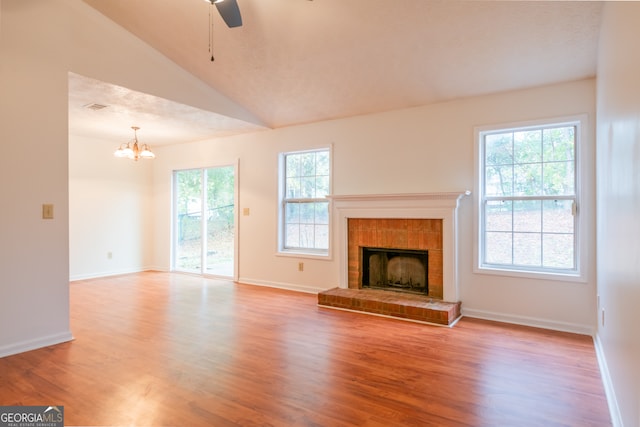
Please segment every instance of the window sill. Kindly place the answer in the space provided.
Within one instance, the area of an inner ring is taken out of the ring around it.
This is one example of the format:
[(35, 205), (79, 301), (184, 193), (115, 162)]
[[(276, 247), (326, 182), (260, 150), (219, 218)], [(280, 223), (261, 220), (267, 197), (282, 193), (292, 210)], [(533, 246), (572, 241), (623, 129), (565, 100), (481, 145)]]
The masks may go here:
[(568, 282), (587, 283), (587, 278), (578, 272), (574, 273), (565, 273), (545, 272), (529, 271), (513, 270), (504, 268), (492, 267), (474, 267), (474, 273), (481, 274), (499, 276), (505, 276), (517, 278), (522, 278), (542, 280), (561, 281)]
[(296, 251), (290, 250), (292, 251), (280, 251), (276, 252), (276, 256), (296, 258), (301, 258), (318, 260), (327, 261), (331, 261), (332, 257), (330, 253), (304, 252), (306, 251)]

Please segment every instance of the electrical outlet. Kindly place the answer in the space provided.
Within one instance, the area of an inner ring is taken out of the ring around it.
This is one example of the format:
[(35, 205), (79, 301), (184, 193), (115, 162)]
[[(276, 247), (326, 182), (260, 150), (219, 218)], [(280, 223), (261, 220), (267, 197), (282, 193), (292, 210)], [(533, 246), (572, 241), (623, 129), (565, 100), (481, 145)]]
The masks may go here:
[(298, 271), (302, 272), (303, 270), (304, 272), (304, 264), (303, 262), (299, 262), (298, 265)]
[(243, 208), (243, 216), (249, 216), (250, 214), (250, 208), (246, 207), (248, 208)]
[(107, 259), (111, 260), (113, 257), (113, 255), (111, 251), (110, 251), (108, 252), (107, 253)]

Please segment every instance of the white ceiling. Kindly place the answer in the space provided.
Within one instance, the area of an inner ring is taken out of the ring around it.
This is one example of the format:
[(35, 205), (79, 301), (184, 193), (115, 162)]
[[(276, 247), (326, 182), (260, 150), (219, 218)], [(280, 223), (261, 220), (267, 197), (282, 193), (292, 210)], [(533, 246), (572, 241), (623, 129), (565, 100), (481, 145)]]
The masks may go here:
[[(88, 4), (143, 40), (194, 75), (254, 114), (271, 128), (428, 104), (452, 99), (581, 79), (595, 76), (602, 2), (550, 1), (364, 0), (237, 0), (243, 17), (243, 27), (228, 29), (214, 8), (213, 53), (216, 61), (210, 62), (208, 15), (211, 7), (202, 0), (83, 0)], [(122, 94), (126, 90), (72, 75), (70, 98), (86, 104), (108, 99), (117, 112), (133, 108), (136, 114), (147, 114), (166, 126), (171, 137), (159, 143), (199, 139), (255, 130), (259, 127), (146, 95)], [(104, 132), (111, 127), (107, 119), (94, 121), (90, 110), (75, 108), (70, 114), (70, 125), (89, 134), (93, 126)], [(172, 122), (161, 116), (169, 107), (172, 111)], [(97, 98), (104, 91), (109, 98)]]
[(106, 139), (113, 139), (117, 145), (132, 139), (134, 135), (131, 125), (139, 127), (138, 136), (140, 141), (155, 146), (195, 141), (266, 129), (257, 125), (136, 91), (76, 74), (69, 73), (69, 130), (71, 134)]

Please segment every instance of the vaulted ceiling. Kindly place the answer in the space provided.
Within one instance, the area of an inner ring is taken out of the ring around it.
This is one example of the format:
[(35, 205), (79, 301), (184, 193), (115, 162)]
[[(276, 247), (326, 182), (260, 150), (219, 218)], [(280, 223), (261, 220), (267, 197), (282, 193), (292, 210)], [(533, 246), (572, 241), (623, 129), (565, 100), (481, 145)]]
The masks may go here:
[[(279, 127), (422, 105), (454, 99), (593, 77), (596, 72), (598, 37), (602, 6), (601, 2), (553, 1), (358, 0), (237, 0), (243, 19), (242, 27), (228, 29), (214, 7), (202, 0), (83, 0), (88, 4), (144, 41), (192, 74), (253, 113), (269, 127)], [(219, 120), (217, 129), (203, 128), (202, 133), (225, 134), (224, 127), (238, 125)], [(209, 49), (209, 12), (213, 20), (213, 63)], [(86, 96), (91, 89), (80, 84)]]

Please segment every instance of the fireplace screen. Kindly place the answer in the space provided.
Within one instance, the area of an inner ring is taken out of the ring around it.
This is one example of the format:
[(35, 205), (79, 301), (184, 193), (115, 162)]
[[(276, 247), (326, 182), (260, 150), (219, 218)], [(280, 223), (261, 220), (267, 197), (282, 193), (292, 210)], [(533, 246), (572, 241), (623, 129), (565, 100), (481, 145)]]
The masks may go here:
[(428, 251), (362, 247), (362, 288), (382, 289), (424, 294), (428, 294)]

